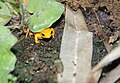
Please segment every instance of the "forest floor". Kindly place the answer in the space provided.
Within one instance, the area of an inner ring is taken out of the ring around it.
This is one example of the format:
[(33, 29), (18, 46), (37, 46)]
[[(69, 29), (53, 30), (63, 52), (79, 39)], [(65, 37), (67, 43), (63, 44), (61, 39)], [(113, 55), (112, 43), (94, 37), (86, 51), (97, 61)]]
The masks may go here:
[[(49, 40), (40, 40), (40, 43), (38, 44), (34, 43), (34, 38), (33, 36), (25, 38), (25, 33), (22, 32), (22, 30), (18, 29), (11, 30), (14, 35), (18, 38), (18, 42), (17, 43), (12, 49), (17, 58), (17, 60), (14, 71), (10, 73), (17, 77), (17, 83), (56, 83), (57, 81), (57, 75), (59, 72), (60, 59), (59, 57), (61, 44), (63, 31), (64, 30), (65, 20), (65, 15), (63, 14), (60, 19), (51, 26), (52, 27), (54, 28), (55, 32), (55, 37)], [(111, 51), (111, 49), (118, 45), (118, 44), (120, 41), (120, 1), (118, 0), (72, 0), (57, 0), (60, 2), (64, 4), (65, 6), (68, 5), (75, 11), (79, 9), (81, 9), (85, 18), (85, 21), (89, 29), (89, 31), (93, 32), (94, 36), (93, 40), (93, 55), (92, 64), (93, 66), (97, 64), (103, 57)], [(17, 22), (17, 18), (12, 18), (11, 21), (12, 23), (15, 19)]]

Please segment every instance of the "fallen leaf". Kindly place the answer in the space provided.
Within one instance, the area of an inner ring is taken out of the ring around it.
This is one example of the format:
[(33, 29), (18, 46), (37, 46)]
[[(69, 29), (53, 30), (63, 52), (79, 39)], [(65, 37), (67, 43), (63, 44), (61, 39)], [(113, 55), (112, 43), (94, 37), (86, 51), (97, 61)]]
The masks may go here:
[(103, 79), (101, 79), (99, 83), (115, 83), (120, 77), (120, 65), (117, 66), (117, 67), (112, 70), (108, 73), (107, 73), (105, 78)]
[[(120, 58), (120, 46), (119, 46), (112, 51), (101, 60), (92, 70), (92, 71), (90, 71), (89, 75), (88, 75), (88, 82), (87, 83), (91, 83), (91, 81), (95, 80), (95, 82), (94, 83), (97, 83), (98, 82), (99, 78), (97, 77), (100, 76), (102, 69), (113, 61), (117, 59)], [(103, 82), (103, 83), (110, 83), (110, 82)], [(97, 72), (99, 72), (98, 74)], [(95, 79), (97, 79), (96, 81)], [(95, 75), (98, 75), (98, 76)], [(114, 83), (112, 82), (112, 83)], [(96, 74), (97, 73), (97, 74)]]
[(76, 11), (72, 11), (71, 9), (67, 7), (66, 9), (65, 26), (62, 40), (60, 56), (61, 60), (63, 64), (63, 68), (64, 68), (61, 76), (61, 74), (58, 75), (58, 83), (86, 83), (87, 76), (90, 70), (91, 70), (91, 66), (92, 50), (92, 33), (88, 31), (88, 29), (84, 20), (84, 18), (81, 11), (80, 10)]

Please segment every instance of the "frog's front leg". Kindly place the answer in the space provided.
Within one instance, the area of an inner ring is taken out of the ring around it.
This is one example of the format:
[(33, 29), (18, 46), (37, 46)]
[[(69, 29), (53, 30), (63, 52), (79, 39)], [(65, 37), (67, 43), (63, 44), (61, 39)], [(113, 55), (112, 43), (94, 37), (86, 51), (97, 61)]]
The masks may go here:
[(39, 40), (39, 39), (43, 39), (42, 38), (40, 34), (33, 34), (35, 35), (34, 40), (35, 38), (35, 43), (40, 43)]
[(53, 28), (51, 28), (51, 35), (53, 39), (54, 37), (54, 35), (55, 33)]
[(38, 39), (38, 36), (36, 34), (34, 38), (35, 39), (35, 43), (40, 43)]

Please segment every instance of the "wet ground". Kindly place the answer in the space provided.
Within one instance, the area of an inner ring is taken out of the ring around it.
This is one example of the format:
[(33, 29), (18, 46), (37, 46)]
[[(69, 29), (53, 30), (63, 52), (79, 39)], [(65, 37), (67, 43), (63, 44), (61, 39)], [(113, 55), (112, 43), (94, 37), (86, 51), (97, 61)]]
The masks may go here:
[[(64, 28), (65, 21), (64, 19), (64, 15), (62, 15), (62, 17), (54, 24), (52, 26), (55, 30), (55, 37), (49, 40), (40, 40), (40, 43), (38, 44), (34, 43), (34, 39), (33, 36), (25, 38), (25, 33), (21, 30), (23, 29), (13, 29), (11, 30), (13, 34), (17, 36), (18, 40), (17, 44), (12, 48), (12, 50), (16, 56), (17, 57), (17, 61), (15, 66), (15, 70), (11, 73), (17, 77), (17, 82), (15, 83), (56, 83), (57, 81), (56, 82), (57, 77), (56, 77), (58, 72), (60, 72), (60, 65), (61, 65), (59, 56), (60, 52), (60, 48), (62, 36)], [(117, 44), (120, 38), (120, 34), (118, 34), (120, 31), (120, 9), (120, 5), (117, 4), (120, 3), (120, 1), (119, 0), (117, 1), (113, 0), (113, 2), (109, 2), (105, 1), (103, 2), (98, 2), (103, 0), (95, 1), (93, 1), (91, 0), (90, 4), (86, 5), (86, 3), (81, 6), (81, 2), (78, 1), (80, 0), (61, 0), (60, 2), (66, 5), (67, 4), (74, 10), (81, 9), (85, 18), (86, 23), (90, 31), (93, 32), (94, 36), (93, 55), (93, 59), (92, 63), (93, 67), (95, 65)], [(109, 42), (111, 36), (112, 38), (113, 36), (116, 37), (112, 42)], [(111, 8), (111, 4), (115, 6), (117, 8), (115, 9)]]

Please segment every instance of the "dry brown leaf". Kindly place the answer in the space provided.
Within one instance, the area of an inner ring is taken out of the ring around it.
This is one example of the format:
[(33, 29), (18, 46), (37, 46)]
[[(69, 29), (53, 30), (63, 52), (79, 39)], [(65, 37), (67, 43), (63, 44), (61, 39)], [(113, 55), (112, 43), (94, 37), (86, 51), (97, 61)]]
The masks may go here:
[(61, 75), (58, 75), (58, 83), (86, 83), (87, 76), (90, 70), (91, 70), (91, 66), (92, 50), (92, 33), (87, 31), (89, 30), (88, 29), (84, 20), (84, 18), (81, 11), (80, 10), (76, 11), (72, 11), (71, 9), (67, 7), (66, 9), (65, 26), (62, 40), (60, 56), (62, 63), (63, 61), (64, 70), (62, 74), (62, 78)]
[(88, 31), (88, 29), (84, 20), (84, 18), (82, 12), (80, 10), (76, 11), (70, 10), (70, 8), (68, 9), (66, 9), (66, 13), (65, 17), (66, 15), (65, 19), (66, 27), (69, 28), (69, 25), (73, 30), (78, 31)]
[(95, 65), (95, 69), (94, 67), (92, 71), (95, 72), (101, 69), (105, 66), (109, 64), (113, 61), (119, 58), (120, 56), (120, 46), (116, 48), (102, 59), (100, 63), (96, 66)]
[(100, 82), (98, 83), (115, 83), (120, 77), (120, 65), (117, 66), (117, 67), (108, 73), (107, 74), (105, 78), (100, 80)]
[[(120, 58), (120, 46), (119, 46), (116, 48), (102, 59), (100, 62), (100, 63), (97, 64), (92, 70), (91, 72), (90, 70), (90, 74), (88, 76), (88, 83), (91, 83), (91, 81), (95, 80), (94, 83), (97, 83), (99, 81), (94, 79), (96, 79), (95, 73), (97, 75), (96, 73), (99, 72), (101, 72), (103, 67), (107, 66), (109, 64), (113, 61), (119, 58)], [(105, 83), (107, 82), (102, 82)], [(108, 81), (107, 83), (109, 83)], [(98, 74), (99, 76), (99, 73)], [(97, 78), (98, 80), (98, 77)], [(112, 83), (113, 83), (113, 82), (112, 81)]]

